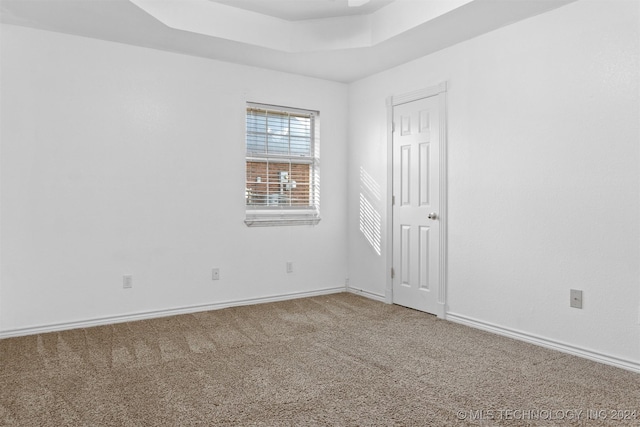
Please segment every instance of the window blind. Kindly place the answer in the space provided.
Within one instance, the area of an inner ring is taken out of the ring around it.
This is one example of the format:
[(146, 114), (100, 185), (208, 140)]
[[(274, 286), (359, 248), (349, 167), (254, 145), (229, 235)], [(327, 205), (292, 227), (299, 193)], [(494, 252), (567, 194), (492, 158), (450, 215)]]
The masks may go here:
[(317, 211), (319, 206), (319, 160), (317, 138), (317, 112), (312, 111), (250, 103), (247, 107), (246, 116), (246, 174), (245, 197), (248, 210), (291, 211), (298, 212), (308, 210)]

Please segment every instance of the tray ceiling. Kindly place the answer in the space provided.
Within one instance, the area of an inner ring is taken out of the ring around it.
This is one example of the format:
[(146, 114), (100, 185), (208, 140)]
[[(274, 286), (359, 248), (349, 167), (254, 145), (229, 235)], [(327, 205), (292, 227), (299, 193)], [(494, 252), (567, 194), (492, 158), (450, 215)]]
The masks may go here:
[(393, 2), (395, 0), (370, 0), (360, 6), (350, 8), (348, 0), (273, 0), (269, 1), (261, 0), (208, 0), (215, 2), (282, 19), (291, 21), (333, 18), (342, 16), (365, 15), (375, 12)]
[[(562, 6), (575, 0), (375, 0), (358, 7), (345, 7), (345, 0), (73, 0), (0, 0), (0, 19), (3, 23), (30, 27), (248, 65), (342, 82), (351, 82), (426, 55), (501, 27)], [(319, 18), (326, 14), (334, 14), (342, 10), (341, 16)], [(284, 10), (296, 2), (296, 9)], [(306, 16), (315, 16), (310, 20), (301, 18)], [(308, 3), (308, 11), (301, 7)]]

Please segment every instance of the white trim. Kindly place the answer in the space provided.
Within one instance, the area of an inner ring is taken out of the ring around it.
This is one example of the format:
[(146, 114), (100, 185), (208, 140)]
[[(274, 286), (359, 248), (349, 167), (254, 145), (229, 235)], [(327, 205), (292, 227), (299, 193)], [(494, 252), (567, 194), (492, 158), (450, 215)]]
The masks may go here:
[(387, 239), (387, 275), (385, 295), (385, 302), (393, 304), (393, 283), (390, 272), (393, 266), (393, 206), (392, 201), (393, 189), (393, 110), (395, 106), (434, 96), (439, 96), (439, 132), (440, 154), (439, 163), (440, 171), (440, 240), (439, 244), (440, 252), (440, 271), (438, 303), (438, 312), (434, 313), (440, 318), (445, 318), (446, 308), (447, 270), (447, 225), (448, 187), (447, 183), (448, 175), (447, 168), (448, 164), (447, 151), (448, 140), (447, 125), (447, 98), (448, 82), (446, 81), (437, 85), (408, 93), (390, 96), (386, 99), (387, 111)]
[(380, 294), (371, 292), (361, 289), (351, 287), (347, 287), (346, 291), (350, 293), (351, 293), (365, 297), (370, 299), (384, 303), (388, 303), (385, 296)]
[(247, 209), (246, 217), (244, 222), (248, 227), (265, 226), (284, 226), (307, 225), (317, 225), (321, 219), (318, 213), (312, 214), (304, 214), (300, 212), (295, 212), (277, 211), (271, 212), (259, 211), (263, 213), (251, 213)]
[(576, 356), (638, 373), (640, 373), (640, 363), (638, 362), (600, 353), (590, 350), (574, 346), (531, 334), (500, 326), (468, 317), (463, 315), (447, 312), (445, 318), (447, 320), (456, 323), (515, 339)]
[(440, 220), (440, 239), (439, 246), (440, 254), (439, 277), (439, 288), (438, 301), (439, 313), (436, 313), (439, 318), (444, 318), (446, 310), (446, 295), (448, 279), (447, 261), (448, 247), (448, 161), (448, 154), (447, 111), (447, 81), (438, 86), (439, 108), (439, 170)]
[(445, 81), (438, 85), (415, 91), (403, 94), (391, 96), (386, 105), (396, 106), (414, 101), (425, 98), (438, 95), (447, 91), (448, 87), (448, 83)]
[(389, 96), (386, 101), (387, 109), (387, 223), (386, 264), (387, 267), (385, 272), (386, 276), (385, 302), (389, 304), (393, 304), (393, 278), (391, 273), (393, 266), (393, 129), (393, 105), (394, 96)]
[(178, 315), (194, 313), (222, 309), (232, 307), (258, 304), (275, 302), (345, 292), (345, 287), (334, 287), (311, 291), (290, 293), (257, 298), (253, 298), (198, 305), (187, 306), (175, 308), (142, 312), (124, 315), (104, 317), (72, 322), (67, 322), (16, 329), (4, 331), (0, 331), (0, 339), (74, 329), (113, 324)]

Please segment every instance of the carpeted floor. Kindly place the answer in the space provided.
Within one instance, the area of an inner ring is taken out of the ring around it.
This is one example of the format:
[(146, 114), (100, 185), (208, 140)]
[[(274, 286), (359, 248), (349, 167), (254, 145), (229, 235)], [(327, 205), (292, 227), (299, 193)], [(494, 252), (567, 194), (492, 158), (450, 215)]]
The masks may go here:
[(318, 425), (345, 426), (566, 425), (640, 425), (640, 375), (444, 321), (420, 312), (346, 293), (120, 324), (0, 340), (0, 426), (295, 426)]

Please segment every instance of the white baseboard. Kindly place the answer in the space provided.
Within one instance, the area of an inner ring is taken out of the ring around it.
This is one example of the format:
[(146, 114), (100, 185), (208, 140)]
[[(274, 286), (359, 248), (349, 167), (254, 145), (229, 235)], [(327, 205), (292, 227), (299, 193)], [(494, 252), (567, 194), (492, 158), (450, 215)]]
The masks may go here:
[(447, 312), (444, 319), (457, 323), (523, 341), (562, 352), (620, 368), (638, 373), (640, 373), (640, 363), (600, 353), (530, 334), (496, 325), (454, 313)]
[(175, 308), (142, 312), (130, 314), (90, 319), (79, 321), (60, 323), (8, 330), (4, 331), (0, 331), (0, 339), (44, 333), (119, 323), (184, 314), (223, 309), (231, 307), (266, 303), (296, 299), (338, 293), (347, 291), (345, 287), (332, 287), (313, 291), (303, 292), (297, 292), (257, 298), (246, 299), (207, 304), (187, 306)]
[(374, 293), (360, 289), (355, 288), (351, 287), (347, 287), (346, 290), (348, 292), (366, 297), (367, 298), (375, 300), (381, 302), (386, 303), (386, 299), (384, 295), (379, 295), (381, 294)]

